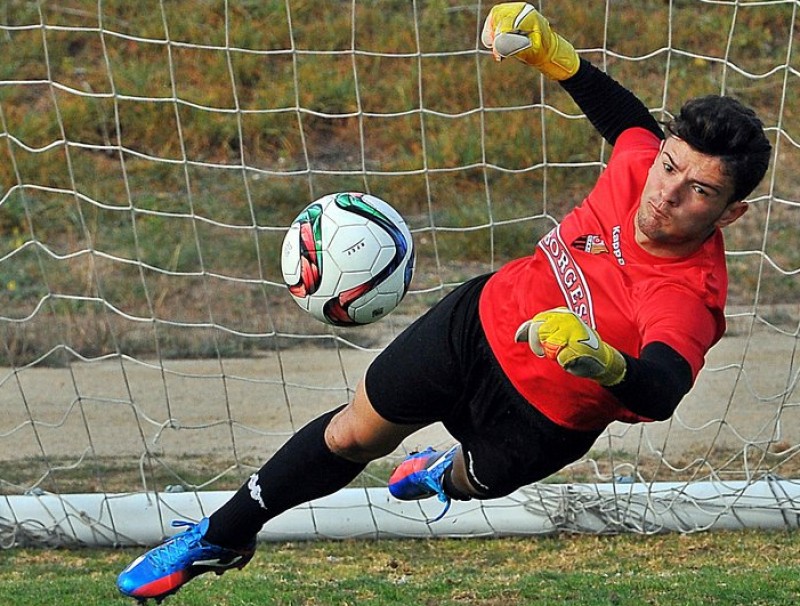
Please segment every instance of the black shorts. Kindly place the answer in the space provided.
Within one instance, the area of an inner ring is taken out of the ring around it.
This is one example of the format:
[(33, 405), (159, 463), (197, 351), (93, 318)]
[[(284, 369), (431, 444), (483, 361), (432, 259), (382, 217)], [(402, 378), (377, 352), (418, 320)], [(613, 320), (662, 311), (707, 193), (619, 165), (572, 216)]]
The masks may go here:
[(367, 370), (365, 384), (367, 394), (376, 411), (387, 420), (401, 424), (426, 424), (441, 422), (463, 448), (471, 481), (488, 498), (503, 497), (518, 488), (544, 478), (583, 456), (592, 446), (600, 432), (582, 432), (561, 427), (548, 419), (516, 391), (492, 353), (479, 320), (478, 305), (481, 290), (490, 276), (484, 275), (469, 281), (455, 289), (405, 330), (377, 356)]

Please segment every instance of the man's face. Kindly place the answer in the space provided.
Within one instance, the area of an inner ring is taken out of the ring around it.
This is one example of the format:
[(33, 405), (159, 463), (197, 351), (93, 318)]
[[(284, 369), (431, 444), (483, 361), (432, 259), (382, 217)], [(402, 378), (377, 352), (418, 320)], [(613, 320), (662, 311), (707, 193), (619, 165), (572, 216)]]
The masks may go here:
[(666, 139), (649, 172), (637, 212), (635, 228), (637, 242), (647, 251), (657, 256), (672, 257), (689, 255), (699, 248), (715, 228), (726, 226), (740, 217), (747, 209), (747, 203), (740, 201), (731, 202), (734, 189), (733, 179), (725, 174), (721, 159), (697, 152), (681, 139), (671, 136)]

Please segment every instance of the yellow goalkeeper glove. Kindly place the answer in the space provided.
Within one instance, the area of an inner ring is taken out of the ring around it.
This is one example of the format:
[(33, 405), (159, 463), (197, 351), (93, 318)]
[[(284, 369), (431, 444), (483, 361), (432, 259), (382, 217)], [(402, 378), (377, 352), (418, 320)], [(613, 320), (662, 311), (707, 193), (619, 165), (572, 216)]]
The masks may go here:
[(626, 372), (626, 361), (620, 352), (600, 339), (599, 335), (576, 314), (564, 307), (559, 307), (537, 314), (533, 319), (522, 322), (515, 335), (516, 342), (527, 342), (532, 351), (538, 356), (557, 361), (566, 371), (576, 376), (593, 379), (603, 386), (613, 386), (622, 381)]
[(510, 56), (537, 68), (546, 76), (554, 80), (564, 80), (572, 76), (577, 72), (580, 65), (579, 57), (572, 44), (552, 30), (547, 20), (532, 6), (525, 2), (510, 2), (494, 6), (485, 21), (482, 33), (482, 44), (492, 50), (494, 56), (497, 61)]

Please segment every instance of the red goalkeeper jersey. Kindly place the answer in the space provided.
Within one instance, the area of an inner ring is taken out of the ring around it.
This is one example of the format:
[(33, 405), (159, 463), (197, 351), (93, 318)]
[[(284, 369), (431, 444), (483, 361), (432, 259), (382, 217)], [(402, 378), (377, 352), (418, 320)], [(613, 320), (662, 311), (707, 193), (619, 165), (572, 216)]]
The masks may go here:
[(608, 164), (591, 193), (539, 242), (533, 254), (506, 264), (487, 282), (480, 299), (480, 319), (494, 354), (517, 390), (534, 406), (558, 425), (578, 430), (599, 430), (616, 420), (628, 422), (650, 421), (626, 409), (609, 391), (593, 381), (572, 376), (554, 362), (536, 357), (525, 343), (514, 342), (515, 331), (522, 322), (547, 309), (564, 305), (581, 316), (607, 343), (635, 358), (646, 344), (658, 341), (669, 345), (690, 363), (694, 379), (703, 365), (706, 351), (719, 340), (725, 329), (724, 308), (728, 286), (722, 234), (718, 229), (697, 252), (685, 258), (664, 258), (651, 255), (635, 243), (634, 220), (647, 174), (659, 150), (660, 139), (645, 129), (634, 128), (620, 134)]

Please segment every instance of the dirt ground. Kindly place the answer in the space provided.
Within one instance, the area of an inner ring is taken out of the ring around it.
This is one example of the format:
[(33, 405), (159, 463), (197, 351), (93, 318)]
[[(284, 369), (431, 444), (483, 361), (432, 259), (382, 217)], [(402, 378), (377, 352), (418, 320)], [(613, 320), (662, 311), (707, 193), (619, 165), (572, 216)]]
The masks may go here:
[[(283, 442), (290, 433), (321, 412), (345, 401), (376, 351), (295, 348), (253, 359), (139, 361), (126, 359), (76, 364), (63, 368), (0, 369), (0, 458), (5, 461), (44, 456), (78, 462), (89, 457), (138, 457), (147, 451), (170, 457), (207, 456), (227, 464), (233, 460), (261, 461)], [(779, 450), (800, 444), (797, 337), (772, 330), (755, 330), (747, 328), (734, 330), (709, 353), (707, 367), (671, 421), (631, 426), (615, 424), (598, 440), (597, 448), (634, 453), (663, 453), (702, 452), (711, 448), (741, 450), (754, 444)], [(441, 427), (435, 426), (411, 436), (403, 449), (449, 444), (450, 439)]]

